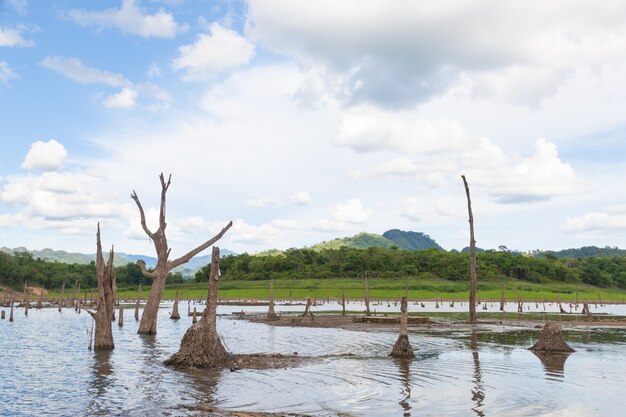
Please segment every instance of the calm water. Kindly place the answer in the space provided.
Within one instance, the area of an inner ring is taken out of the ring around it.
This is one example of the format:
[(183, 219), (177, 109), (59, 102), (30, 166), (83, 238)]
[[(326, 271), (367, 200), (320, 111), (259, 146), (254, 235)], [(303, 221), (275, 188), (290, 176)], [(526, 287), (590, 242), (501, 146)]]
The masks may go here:
[[(320, 362), (295, 369), (226, 371), (178, 371), (162, 366), (162, 361), (177, 350), (181, 337), (192, 321), (186, 316), (178, 321), (169, 320), (170, 307), (160, 309), (158, 333), (155, 337), (138, 336), (132, 310), (125, 310), (125, 325), (121, 329), (113, 322), (116, 349), (107, 353), (94, 353), (87, 350), (87, 333), (92, 318), (66, 308), (61, 314), (54, 309), (31, 310), (26, 317), (22, 309), (15, 310), (15, 322), (0, 321), (0, 416), (144, 415), (185, 416), (195, 414), (190, 408), (197, 405), (212, 405), (225, 409), (276, 412), (293, 412), (321, 416), (623, 416), (626, 390), (622, 382), (626, 371), (626, 332), (621, 329), (598, 329), (568, 332), (565, 336), (577, 352), (567, 357), (539, 358), (526, 349), (534, 343), (538, 333), (530, 330), (479, 329), (474, 335), (468, 331), (437, 331), (411, 332), (410, 338), (417, 356), (413, 361), (396, 361), (387, 357), (398, 334), (393, 331), (359, 332), (346, 330), (276, 327), (234, 320), (226, 316), (219, 319), (219, 329), (229, 350), (234, 353), (272, 352), (319, 356)], [(240, 311), (243, 307), (220, 307), (219, 314)], [(291, 306), (280, 310), (302, 310), (303, 306)], [(265, 307), (250, 308), (245, 311), (265, 311)], [(181, 304), (181, 314), (188, 306)]]

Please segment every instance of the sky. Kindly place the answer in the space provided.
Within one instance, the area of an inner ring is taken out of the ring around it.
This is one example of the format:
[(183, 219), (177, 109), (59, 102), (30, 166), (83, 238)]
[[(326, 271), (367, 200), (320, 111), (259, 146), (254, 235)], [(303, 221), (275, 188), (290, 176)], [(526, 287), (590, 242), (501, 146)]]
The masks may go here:
[(397, 0), (222, 0), (127, 0), (90, 2), (67, 0), (0, 0), (0, 246), (94, 253), (96, 224), (101, 223), (103, 244), (124, 253), (153, 254), (153, 247), (140, 226), (137, 208), (129, 196), (134, 189), (145, 207), (149, 227), (156, 230), (160, 191), (159, 174), (172, 175), (167, 198), (167, 234), (173, 255), (181, 255), (214, 235), (231, 219), (235, 224), (218, 245), (240, 253), (305, 246), (362, 232), (379, 233), (394, 228), (427, 233), (446, 249), (460, 249), (468, 245), (467, 205), (461, 175), (466, 175), (471, 191), (478, 247), (495, 249), (502, 245), (514, 250), (560, 249), (592, 245), (626, 247), (626, 1), (539, 0), (443, 0), (432, 2)]

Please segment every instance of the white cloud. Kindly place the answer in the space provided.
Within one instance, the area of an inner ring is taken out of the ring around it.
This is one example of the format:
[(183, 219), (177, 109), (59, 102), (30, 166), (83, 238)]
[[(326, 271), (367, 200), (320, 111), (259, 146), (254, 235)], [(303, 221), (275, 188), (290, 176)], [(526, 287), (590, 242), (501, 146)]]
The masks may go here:
[(468, 136), (460, 124), (450, 120), (429, 120), (417, 117), (414, 111), (401, 111), (393, 112), (384, 110), (371, 105), (363, 105), (344, 111), (338, 133), (333, 142), (339, 146), (347, 146), (358, 152), (373, 151), (385, 149), (400, 152), (417, 153), (435, 153), (454, 150), (468, 146)]
[(24, 160), (21, 166), (22, 168), (39, 170), (42, 171), (55, 171), (62, 167), (67, 157), (67, 152), (64, 146), (60, 143), (53, 139), (46, 142), (38, 141), (31, 144), (31, 147)]
[(329, 219), (320, 219), (313, 222), (312, 229), (314, 231), (322, 232), (327, 233), (331, 233), (342, 232), (347, 228), (345, 223)]
[(18, 29), (13, 29), (5, 27), (0, 27), (0, 47), (12, 47), (16, 46), (29, 47), (34, 45), (32, 41), (25, 40), (21, 35), (21, 31)]
[(130, 109), (135, 107), (138, 95), (137, 91), (131, 88), (123, 88), (120, 92), (112, 95), (106, 98), (103, 103), (105, 107), (109, 108)]
[(366, 151), (375, 152), (391, 151), (402, 155), (376, 166), (372, 172), (355, 171), (350, 175), (357, 180), (362, 179), (415, 177), (422, 183), (435, 187), (444, 186), (449, 178), (465, 172), (473, 184), (483, 188), (492, 198), (502, 203), (516, 203), (548, 200), (556, 196), (575, 194), (585, 189), (585, 184), (576, 174), (571, 165), (561, 160), (556, 145), (543, 139), (535, 141), (534, 152), (527, 156), (508, 154), (488, 138), (471, 136), (457, 121), (420, 119), (417, 110), (390, 111), (363, 104), (344, 113), (339, 130), (332, 142), (338, 146), (346, 146), (358, 152)]
[(450, 197), (443, 197), (436, 200), (429, 199), (407, 198), (404, 203), (401, 209), (401, 216), (402, 216), (414, 222), (439, 222), (451, 218), (458, 218), (463, 217), (464, 213), (462, 204), (452, 204)]
[(114, 87), (126, 87), (131, 85), (130, 81), (121, 75), (104, 71), (84, 65), (78, 58), (49, 57), (44, 58), (41, 62), (41, 65), (57, 72), (72, 80), (76, 81), (82, 84), (105, 84)]
[(213, 23), (210, 27), (211, 35), (203, 34), (199, 35), (195, 43), (179, 47), (179, 57), (173, 61), (172, 66), (175, 70), (184, 70), (183, 79), (187, 81), (203, 80), (225, 71), (248, 63), (254, 55), (255, 46), (235, 31), (223, 27), (217, 23)]
[(116, 28), (123, 33), (135, 35), (147, 38), (153, 37), (164, 38), (172, 38), (176, 36), (177, 32), (185, 30), (185, 27), (178, 24), (175, 20), (172, 14), (161, 9), (153, 14), (147, 14), (138, 6), (136, 0), (123, 0), (121, 7), (118, 9), (113, 8), (101, 11), (90, 11), (75, 9), (69, 11), (68, 15), (71, 20), (80, 25), (94, 27), (99, 30), (110, 28)]
[(276, 206), (282, 203), (279, 197), (274, 195), (268, 195), (266, 196), (255, 196), (247, 200), (245, 204), (248, 206), (256, 208), (264, 208), (270, 206)]
[(372, 210), (365, 208), (360, 200), (355, 198), (351, 198), (341, 203), (338, 203), (330, 207), (329, 210), (334, 220), (341, 223), (348, 223), (361, 224), (366, 222), (373, 214)]
[(609, 207), (605, 212), (591, 212), (579, 217), (567, 218), (563, 226), (563, 231), (578, 233), (626, 230), (626, 206), (622, 205)]
[(309, 193), (302, 191), (298, 191), (294, 193), (289, 197), (289, 201), (294, 204), (304, 206), (311, 205), (313, 201)]
[(18, 14), (22, 15), (26, 13), (26, 11), (28, 4), (28, 0), (5, 0), (6, 4), (14, 8), (14, 9)]
[(11, 69), (7, 62), (1, 61), (0, 62), (0, 82), (6, 83), (7, 82), (11, 79), (13, 79), (17, 77), (17, 76)]
[(275, 219), (270, 223), (274, 226), (279, 229), (294, 230), (299, 229), (300, 227), (299, 223), (297, 221), (290, 219)]
[(468, 1), (446, 0), (425, 4), (421, 2), (386, 2), (375, 0), (347, 0), (338, 5), (334, 0), (322, 0), (312, 3), (305, 0), (249, 0), (248, 5), (247, 33), (254, 41), (295, 60), (305, 69), (317, 71), (330, 92), (352, 102), (371, 102), (396, 107), (422, 102), (445, 91), (463, 78), (471, 82), (470, 94), (501, 99), (518, 104), (535, 105), (541, 98), (552, 94), (579, 69), (599, 73), (625, 59), (626, 39), (626, 4), (617, 0), (598, 8), (590, 7), (586, 0), (554, 0), (547, 6), (539, 1), (518, 2), (505, 0), (494, 3), (488, 0)]

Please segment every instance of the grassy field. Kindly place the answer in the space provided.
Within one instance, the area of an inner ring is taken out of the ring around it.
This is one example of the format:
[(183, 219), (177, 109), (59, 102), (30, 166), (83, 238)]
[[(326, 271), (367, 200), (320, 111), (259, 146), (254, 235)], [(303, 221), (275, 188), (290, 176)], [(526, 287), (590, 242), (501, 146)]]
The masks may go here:
[[(593, 302), (598, 300), (616, 302), (626, 302), (626, 291), (614, 288), (601, 288), (585, 285), (565, 284), (561, 283), (537, 284), (525, 282), (508, 281), (504, 283), (500, 282), (478, 282), (478, 297), (482, 300), (499, 301), (503, 283), (505, 287), (506, 298), (510, 301), (517, 300), (518, 296), (525, 301), (556, 301), (559, 297), (563, 301), (574, 301), (578, 287), (579, 302), (587, 300)], [(457, 299), (468, 299), (469, 282), (461, 282), (440, 280), (369, 279), (371, 300), (382, 299), (393, 300), (403, 295), (406, 285), (410, 300), (425, 300), (439, 298), (450, 300)], [(362, 279), (305, 279), (301, 280), (275, 280), (274, 285), (276, 299), (281, 299), (315, 297), (319, 298), (340, 297), (343, 290), (347, 299), (361, 299), (364, 295), (364, 283)], [(220, 282), (219, 297), (227, 299), (268, 299), (269, 281), (238, 281), (226, 280)], [(174, 299), (176, 290), (180, 290), (181, 298), (203, 299), (207, 297), (208, 283), (194, 283), (166, 286), (164, 299)], [(120, 299), (136, 299), (136, 288), (119, 287), (118, 293)], [(143, 299), (148, 295), (149, 288), (143, 287)], [(51, 293), (51, 298), (60, 294)]]

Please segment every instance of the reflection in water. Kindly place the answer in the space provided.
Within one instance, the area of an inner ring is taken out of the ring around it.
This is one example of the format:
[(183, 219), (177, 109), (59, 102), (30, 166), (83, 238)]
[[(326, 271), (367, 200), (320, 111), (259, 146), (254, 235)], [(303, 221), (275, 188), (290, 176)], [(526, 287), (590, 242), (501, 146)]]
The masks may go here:
[(108, 350), (103, 351), (95, 351), (93, 357), (94, 362), (93, 363), (92, 370), (93, 376), (90, 385), (91, 385), (90, 394), (91, 400), (88, 408), (95, 414), (103, 415), (108, 413), (106, 401), (104, 399), (108, 397), (108, 388), (113, 385), (112, 379), (113, 373), (113, 366), (111, 362), (111, 357), (112, 351)]
[(402, 399), (399, 403), (404, 410), (403, 417), (411, 417), (411, 407), (408, 401), (411, 396), (410, 373), (410, 365), (413, 359), (405, 358), (394, 358), (393, 361), (398, 366), (399, 370), (399, 375), (402, 382), (402, 389), (401, 393), (404, 397)]
[(472, 326), (470, 340), (474, 366), (474, 372), (472, 381), (474, 386), (471, 391), (472, 395), (472, 401), (474, 401), (476, 405), (472, 409), (479, 417), (484, 417), (485, 415), (481, 408), (482, 408), (485, 396), (480, 365), (477, 343), (478, 339), (476, 326)]
[(540, 360), (543, 366), (546, 373), (546, 379), (553, 380), (562, 380), (564, 377), (564, 365), (567, 359), (571, 353), (551, 353), (536, 351), (532, 351)]

